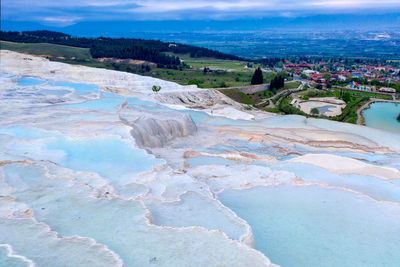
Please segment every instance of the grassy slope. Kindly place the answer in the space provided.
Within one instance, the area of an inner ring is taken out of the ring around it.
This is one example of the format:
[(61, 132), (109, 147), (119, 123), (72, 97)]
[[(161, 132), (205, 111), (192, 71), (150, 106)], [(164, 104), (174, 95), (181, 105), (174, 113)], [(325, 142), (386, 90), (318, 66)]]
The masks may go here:
[(178, 71), (180, 70), (160, 69), (156, 69), (152, 70), (150, 75), (158, 78), (163, 79), (169, 80), (177, 82), (181, 84), (188, 84), (189, 81), (195, 80), (199, 82), (199, 87), (205, 88), (228, 87), (249, 85), (249, 81), (250, 81), (253, 73), (247, 72), (248, 73), (240, 72), (234, 72), (216, 71), (209, 73), (205, 74), (201, 71), (190, 70)]
[(300, 86), (301, 82), (297, 81), (292, 81), (294, 82), (288, 82), (284, 84), (284, 89), (291, 89), (298, 88)]
[(224, 94), (237, 102), (247, 104), (253, 104), (255, 103), (253, 99), (247, 95), (239, 91), (238, 89), (234, 88), (232, 89), (221, 89), (220, 92), (222, 92)]
[(74, 57), (81, 60), (89, 59), (91, 58), (89, 48), (81, 48), (45, 43), (16, 43), (10, 42), (0, 41), (0, 48), (3, 49), (10, 50), (18, 52), (27, 53), (37, 55), (46, 55), (52, 57), (63, 57), (69, 59)]

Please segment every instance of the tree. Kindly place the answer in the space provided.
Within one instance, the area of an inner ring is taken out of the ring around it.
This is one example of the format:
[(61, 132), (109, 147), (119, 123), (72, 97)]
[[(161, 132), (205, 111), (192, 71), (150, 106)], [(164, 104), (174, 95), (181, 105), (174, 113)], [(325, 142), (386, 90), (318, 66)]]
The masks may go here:
[(351, 98), (351, 94), (348, 92), (344, 92), (342, 96), (343, 101), (347, 102), (346, 103), (350, 102)]
[(318, 113), (319, 115), (319, 110), (316, 108), (312, 108), (311, 110), (311, 114), (317, 115)]
[(271, 80), (270, 85), (270, 90), (272, 91), (276, 91), (276, 90), (284, 87), (284, 77), (282, 75), (278, 75), (276, 76)]
[(161, 86), (159, 86), (153, 85), (152, 87), (152, 91), (157, 93), (157, 92), (161, 90)]
[(397, 117), (397, 120), (400, 121), (400, 112)]
[(259, 66), (255, 71), (253, 75), (251, 80), (251, 84), (254, 85), (263, 84), (263, 75), (261, 70)]

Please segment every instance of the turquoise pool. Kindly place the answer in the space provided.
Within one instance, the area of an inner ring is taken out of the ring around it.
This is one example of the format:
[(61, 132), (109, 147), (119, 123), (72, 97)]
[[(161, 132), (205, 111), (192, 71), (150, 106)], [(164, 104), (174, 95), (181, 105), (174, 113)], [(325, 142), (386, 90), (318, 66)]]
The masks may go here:
[(380, 203), (364, 196), (346, 191), (318, 186), (301, 186), (281, 185), (268, 187), (258, 187), (245, 190), (229, 190), (219, 194), (219, 198), (223, 204), (230, 208), (239, 216), (247, 221), (252, 226), (255, 242), (255, 248), (263, 252), (275, 263), (282, 266), (298, 267), (307, 266), (323, 266), (327, 267), (342, 266), (362, 267), (367, 266), (389, 266), (397, 267), (400, 260), (400, 236), (400, 207), (396, 204), (390, 204)]
[(396, 119), (400, 112), (400, 104), (394, 103), (379, 102), (371, 104), (370, 108), (366, 110), (362, 113), (365, 119), (365, 125), (371, 127), (376, 128), (400, 134), (400, 122)]

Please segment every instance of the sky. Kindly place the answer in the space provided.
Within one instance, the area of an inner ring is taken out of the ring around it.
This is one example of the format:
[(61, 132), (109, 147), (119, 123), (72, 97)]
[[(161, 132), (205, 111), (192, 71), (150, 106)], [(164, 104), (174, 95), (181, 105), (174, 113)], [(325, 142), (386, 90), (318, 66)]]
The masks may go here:
[[(96, 37), (100, 36), (117, 37), (141, 37), (141, 33), (213, 32), (248, 32), (252, 31), (263, 32), (275, 31), (296, 32), (302, 31), (307, 32), (323, 31), (330, 32), (340, 30), (393, 30), (400, 31), (400, 0), (207, 0), (57, 0), (0, 0), (1, 6), (1, 30), (21, 31), (28, 30), (49, 30), (58, 31), (78, 36)], [(160, 38), (154, 36), (150, 38)]]
[(372, 15), (390, 13), (394, 11), (400, 11), (400, 0), (218, 0), (214, 1), (196, 0), (1, 0), (1, 12), (2, 20), (11, 21), (29, 21), (46, 25), (59, 26), (69, 26), (80, 22), (97, 21), (130, 20), (134, 21), (159, 20), (228, 20), (236, 19), (260, 19), (272, 17), (292, 18), (312, 16), (324, 14), (367, 14)]

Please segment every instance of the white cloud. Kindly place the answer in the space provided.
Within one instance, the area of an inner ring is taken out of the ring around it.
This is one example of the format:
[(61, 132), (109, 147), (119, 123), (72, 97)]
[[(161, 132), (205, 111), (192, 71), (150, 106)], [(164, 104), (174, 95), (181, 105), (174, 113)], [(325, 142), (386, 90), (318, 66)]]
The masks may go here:
[(83, 19), (80, 17), (38, 17), (40, 18), (36, 18), (40, 21), (42, 21), (48, 24), (51, 24), (57, 26), (67, 26), (75, 24), (77, 22)]
[(2, 0), (2, 19), (39, 19), (49, 22), (48, 18), (54, 21), (58, 20), (62, 23), (72, 23), (81, 19), (113, 19), (117, 18), (124, 19), (154, 19), (153, 13), (157, 19), (183, 19), (218, 18), (222, 19), (232, 17), (266, 17), (275, 16), (292, 17), (300, 14), (320, 14), (336, 12), (343, 12), (347, 13), (368, 11), (372, 13), (377, 10), (400, 11), (400, 0), (285, 0), (218, 0), (214, 1), (198, 0), (81, 0), (77, 1), (65, 0)]

